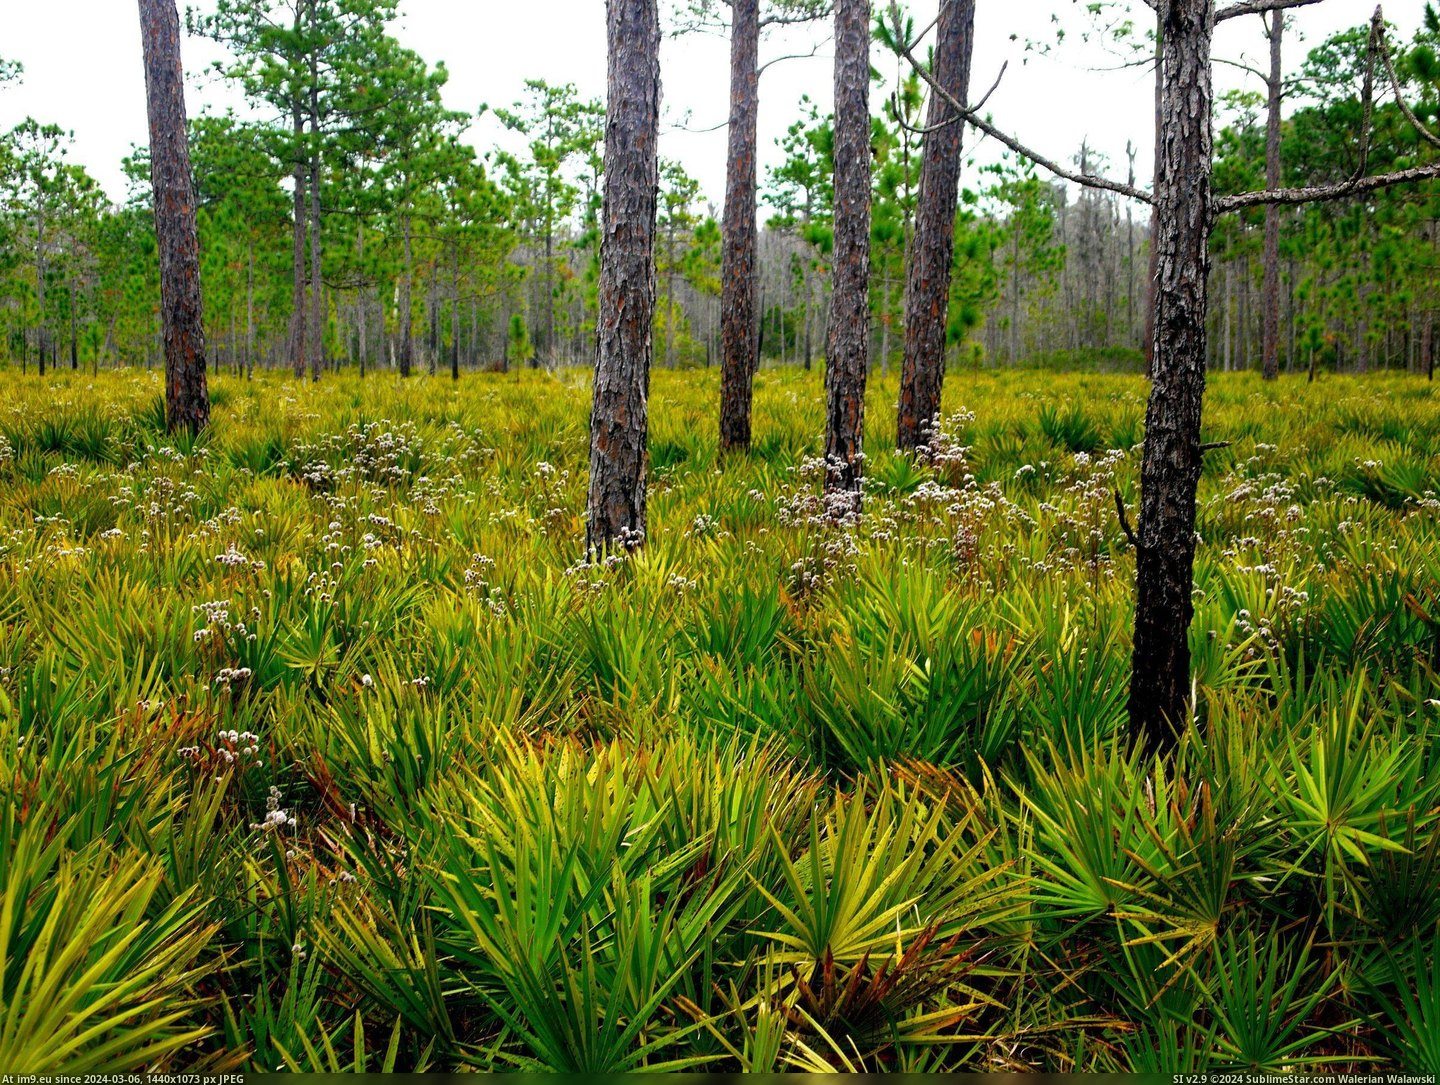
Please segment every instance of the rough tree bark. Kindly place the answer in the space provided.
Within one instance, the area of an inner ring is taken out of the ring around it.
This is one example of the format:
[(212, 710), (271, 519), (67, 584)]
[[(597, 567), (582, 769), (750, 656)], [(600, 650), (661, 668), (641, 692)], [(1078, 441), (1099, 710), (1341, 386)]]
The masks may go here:
[[(944, 375), (944, 355), (962, 155), (964, 125), (941, 95), (932, 93), (928, 109), (915, 230), (909, 255), (905, 296), (904, 352), (897, 423), (897, 448), (908, 451), (926, 443), (939, 412)], [(940, 9), (934, 62), (936, 78), (962, 102), (968, 102), (976, 0), (944, 0)]]
[(201, 299), (199, 251), (194, 186), (188, 145), (179, 19), (174, 0), (139, 0), (146, 82), (154, 205), (161, 279), (161, 311), (165, 352), (167, 428), (172, 432), (183, 429), (195, 434), (209, 422), (210, 406), (207, 387)]
[(306, 177), (304, 147), (304, 119), (300, 101), (297, 97), (292, 104), (292, 136), (295, 156), (292, 181), (293, 185), (292, 282), (292, 311), (289, 332), (289, 343), (293, 373), (296, 378), (303, 378), (306, 372), (307, 328), (306, 254), (307, 240)]
[(1205, 384), (1208, 242), (1213, 210), (1211, 195), (1213, 94), (1210, 55), (1214, 21), (1213, 0), (1166, 0), (1162, 27), (1164, 87), (1160, 141), (1157, 148), (1154, 365), (1146, 422), (1141, 478), (1142, 496), (1137, 538), (1137, 590), (1132, 674), (1128, 708), (1133, 733), (1159, 748), (1169, 745), (1186, 718), (1190, 669), (1188, 633), (1193, 615), (1192, 594), (1197, 490), (1201, 472), (1201, 410)]
[[(1156, 299), (1158, 202), (1152, 207), (1145, 330), (1143, 339), (1146, 374), (1153, 377), (1156, 316)], [(1164, 34), (1164, 15), (1157, 3), (1156, 24), (1154, 110), (1155, 131), (1154, 136), (1155, 159), (1154, 163), (1152, 193), (1159, 184), (1160, 162), (1160, 147), (1163, 136), (1164, 109), (1163, 104), (1165, 79), (1163, 38)]]
[(759, 361), (759, 312), (757, 302), (757, 138), (760, 20), (759, 0), (731, 0), (732, 14), (730, 92), (731, 102), (728, 135), (726, 196), (723, 216), (721, 326), (722, 365), (719, 440), (721, 451), (750, 448), (753, 380)]
[(311, 32), (318, 40), (310, 56), (309, 110), (312, 145), (309, 149), (308, 183), (309, 195), (310, 300), (306, 350), (311, 379), (318, 382), (324, 363), (324, 311), (322, 260), (322, 214), (320, 189), (321, 177), (321, 121), (319, 103), (319, 65), (317, 11), (315, 0), (309, 0)]
[(413, 323), (413, 288), (414, 264), (411, 219), (407, 208), (402, 217), (402, 232), (404, 265), (400, 279), (398, 304), (399, 308), (400, 336), (398, 367), (399, 375), (407, 379), (412, 373), (414, 348)]
[(660, 91), (658, 0), (607, 0), (608, 60), (601, 265), (598, 292), (597, 349), (593, 390), (586, 544), (587, 556), (596, 557), (618, 548), (633, 549), (645, 541), (648, 458), (648, 393), (653, 351), (653, 322), (656, 300), (655, 240), (658, 198), (658, 134)]
[(827, 418), (825, 447), (827, 507), (834, 516), (860, 511), (863, 453), (864, 399), (868, 364), (871, 185), (870, 121), (868, 99), (869, 80), (870, 0), (837, 0), (835, 11), (834, 247), (832, 291), (826, 355)]
[[(1278, 378), (1278, 363), (1280, 328), (1280, 262), (1279, 253), (1280, 207), (1271, 203), (1266, 209), (1264, 232), (1264, 245), (1262, 343), (1262, 374), (1266, 381)], [(1266, 188), (1274, 191), (1282, 184), (1280, 150), (1281, 146), (1282, 66), (1282, 40), (1285, 16), (1283, 11), (1277, 10), (1272, 13), (1270, 31), (1270, 66), (1268, 90), (1266, 161)]]

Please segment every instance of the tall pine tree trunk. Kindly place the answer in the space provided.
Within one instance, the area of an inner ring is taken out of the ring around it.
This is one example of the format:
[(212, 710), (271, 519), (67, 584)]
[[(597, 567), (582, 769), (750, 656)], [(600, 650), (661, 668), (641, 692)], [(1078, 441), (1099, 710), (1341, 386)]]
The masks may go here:
[(139, 0), (147, 94), (154, 207), (161, 278), (161, 311), (165, 352), (167, 428), (173, 433), (182, 429), (195, 433), (209, 423), (210, 411), (206, 374), (195, 193), (188, 144), (179, 19), (174, 0)]
[(1133, 733), (1155, 746), (1167, 746), (1185, 721), (1191, 680), (1188, 633), (1193, 615), (1192, 595), (1197, 491), (1201, 470), (1201, 412), (1205, 383), (1208, 247), (1212, 210), (1211, 192), (1213, 95), (1210, 54), (1213, 31), (1213, 0), (1167, 0), (1162, 30), (1164, 86), (1161, 141), (1157, 149), (1154, 367), (1147, 414), (1141, 480), (1142, 494), (1137, 540), (1137, 584), (1133, 664), (1128, 709)]
[(47, 298), (48, 267), (46, 257), (47, 236), (46, 231), (47, 224), (44, 212), (44, 199), (42, 195), (38, 201), (41, 209), (37, 213), (36, 241), (37, 267), (36, 297), (38, 312), (37, 344), (38, 348), (38, 372), (41, 377), (45, 375), (50, 359), (51, 339), (48, 321)]
[(293, 179), (292, 296), (292, 310), (289, 338), (292, 366), (295, 377), (302, 378), (305, 374), (308, 337), (306, 274), (307, 224), (308, 218), (306, 203), (306, 159), (304, 151), (304, 118), (299, 98), (292, 103), (292, 137), (294, 149)]
[(411, 220), (407, 209), (403, 215), (402, 230), (404, 263), (399, 286), (399, 375), (404, 379), (411, 375), (413, 364), (413, 246)]
[[(310, 315), (307, 324), (307, 352), (311, 378), (318, 382), (324, 363), (324, 336), (326, 308), (323, 291), (323, 255), (322, 212), (320, 188), (321, 182), (321, 123), (318, 98), (318, 56), (311, 54), (310, 121), (313, 144), (309, 156), (309, 185)], [(314, 0), (311, 0), (312, 24), (314, 19)]]
[[(939, 412), (944, 372), (944, 352), (955, 235), (964, 124), (957, 121), (953, 109), (941, 95), (932, 92), (928, 111), (915, 231), (909, 256), (905, 294), (904, 356), (898, 410), (897, 447), (909, 451), (926, 443)], [(968, 101), (976, 0), (944, 0), (940, 9), (935, 54), (935, 79), (962, 105)]]
[[(1266, 208), (1264, 239), (1262, 354), (1262, 371), (1265, 381), (1278, 378), (1278, 359), (1280, 328), (1280, 256), (1279, 251), (1280, 205), (1271, 203)], [(1282, 39), (1285, 16), (1283, 10), (1272, 12), (1270, 34), (1270, 70), (1268, 86), (1266, 165), (1266, 187), (1271, 190), (1280, 188), (1281, 180)]]
[(247, 243), (246, 316), (246, 336), (245, 375), (247, 380), (253, 378), (255, 346), (254, 292), (254, 242), (252, 237)]
[(869, 0), (837, 0), (835, 11), (834, 249), (833, 256), (833, 284), (826, 355), (827, 418), (825, 447), (827, 508), (834, 517), (860, 512), (863, 453), (864, 399), (868, 364), (871, 188), (870, 120), (868, 100), (869, 78)]
[[(1158, 193), (1161, 167), (1161, 145), (1164, 138), (1164, 99), (1166, 72), (1164, 66), (1165, 59), (1164, 44), (1165, 22), (1162, 5), (1157, 4), (1156, 15), (1155, 75), (1154, 96), (1154, 164), (1152, 193)], [(1146, 374), (1153, 377), (1155, 366), (1155, 345), (1157, 294), (1159, 212), (1157, 195), (1156, 204), (1152, 207), (1144, 347)]]
[(757, 144), (760, 17), (758, 0), (731, 0), (732, 16), (730, 94), (726, 196), (723, 219), (721, 326), (722, 367), (719, 442), (721, 451), (750, 448), (753, 380), (759, 361), (759, 335), (757, 244)]
[(607, 0), (608, 66), (602, 237), (597, 320), (598, 343), (593, 386), (586, 548), (590, 557), (642, 544), (645, 536), (648, 456), (648, 395), (653, 349), (653, 322), (656, 299), (655, 239), (658, 196), (658, 135), (660, 92), (658, 0)]

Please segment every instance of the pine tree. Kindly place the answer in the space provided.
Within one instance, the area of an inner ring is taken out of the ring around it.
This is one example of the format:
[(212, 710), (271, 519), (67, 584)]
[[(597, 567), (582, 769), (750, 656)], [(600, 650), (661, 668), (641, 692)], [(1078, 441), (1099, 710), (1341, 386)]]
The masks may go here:
[(205, 344), (200, 287), (200, 262), (194, 183), (190, 160), (184, 96), (184, 75), (180, 52), (180, 24), (174, 0), (139, 0), (149, 120), (151, 174), (159, 255), (166, 379), (166, 420), (169, 431), (187, 430), (194, 434), (209, 423), (210, 405), (206, 380)]
[[(944, 348), (962, 153), (963, 125), (943, 95), (931, 94), (924, 141), (919, 208), (907, 268), (904, 330), (905, 348), (897, 422), (897, 447), (907, 451), (927, 443), (939, 410), (944, 374)], [(968, 101), (975, 7), (975, 0), (954, 0), (941, 4), (935, 53), (935, 78), (962, 102)]]
[(599, 287), (598, 342), (593, 385), (586, 548), (591, 557), (641, 545), (645, 539), (648, 454), (648, 393), (652, 358), (656, 279), (654, 254), (659, 182), (658, 146), (660, 92), (658, 0), (607, 0), (608, 68), (604, 168), (605, 179)]
[(835, 128), (834, 147), (835, 237), (833, 283), (826, 353), (827, 414), (825, 444), (827, 509), (837, 518), (859, 513), (863, 472), (864, 399), (869, 357), (869, 308), (871, 180), (869, 92), (869, 0), (837, 0), (835, 20)]

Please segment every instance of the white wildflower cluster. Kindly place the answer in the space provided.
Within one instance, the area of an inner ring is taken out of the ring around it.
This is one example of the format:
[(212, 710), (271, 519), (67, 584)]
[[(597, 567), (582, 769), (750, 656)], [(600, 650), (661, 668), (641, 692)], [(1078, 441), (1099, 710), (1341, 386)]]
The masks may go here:
[(288, 467), (299, 480), (316, 492), (328, 492), (350, 484), (371, 484), (388, 488), (405, 488), (420, 474), (426, 458), (423, 442), (414, 423), (379, 420), (373, 422), (352, 424), (345, 432), (324, 435), (315, 442), (298, 445)]
[[(731, 533), (722, 528), (718, 517), (704, 513), (696, 515), (686, 533), (691, 537), (699, 539), (719, 539), (731, 537)], [(751, 497), (763, 501), (765, 497), (757, 491), (751, 491)]]
[(112, 477), (117, 489), (108, 500), (117, 511), (127, 511), (147, 524), (173, 526), (195, 522), (199, 519), (196, 510), (203, 500), (193, 481), (202, 465), (196, 464), (187, 479), (177, 479), (162, 473), (141, 473), (148, 465), (146, 456), (142, 461), (130, 464), (126, 471)]
[(477, 553), (472, 555), (471, 560), (463, 575), (466, 590), (485, 602), (490, 611), (497, 616), (504, 616), (508, 611), (505, 596), (500, 587), (492, 582), (495, 568), (495, 560), (485, 555)]
[(248, 681), (253, 675), (251, 668), (245, 667), (232, 668), (226, 667), (218, 671), (214, 680), (214, 684), (225, 688), (230, 688), (235, 685)]
[[(204, 622), (193, 634), (194, 641), (200, 643), (216, 638), (230, 642), (243, 641), (254, 642), (258, 637), (249, 624), (260, 620), (262, 614), (258, 607), (253, 607), (249, 613), (249, 622), (231, 617), (231, 600), (223, 599), (199, 603), (191, 607), (193, 612), (200, 615)], [(247, 669), (244, 677), (250, 677)]]
[(529, 494), (529, 504), (532, 509), (538, 505), (542, 510), (529, 521), (548, 533), (565, 531), (574, 515), (569, 504), (572, 475), (568, 469), (563, 470), (544, 460), (536, 464), (533, 473), (533, 484)]
[(215, 556), (213, 561), (225, 568), (235, 570), (244, 569), (255, 572), (263, 571), (266, 566), (264, 561), (253, 559), (239, 550), (233, 542), (225, 551)]
[(214, 775), (217, 780), (221, 778), (220, 774), (226, 770), (251, 765), (259, 766), (265, 763), (260, 757), (261, 749), (258, 735), (251, 732), (221, 729), (217, 733), (214, 745), (208, 748), (198, 744), (179, 748), (177, 752), (180, 757), (193, 766)]
[(298, 818), (281, 806), (282, 798), (279, 788), (272, 784), (268, 793), (265, 817), (259, 822), (249, 824), (252, 830), (264, 832), (280, 832), (288, 828), (293, 829), (298, 823)]

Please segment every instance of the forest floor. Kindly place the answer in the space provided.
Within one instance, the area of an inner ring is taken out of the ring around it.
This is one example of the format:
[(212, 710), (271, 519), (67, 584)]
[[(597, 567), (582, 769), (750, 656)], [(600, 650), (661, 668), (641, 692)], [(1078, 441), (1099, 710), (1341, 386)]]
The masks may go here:
[(633, 559), (582, 565), (588, 378), (582, 373), (437, 378), (213, 379), (215, 426), (195, 444), (164, 436), (157, 374), (0, 378), (0, 1065), (34, 1070), (411, 1068), (1019, 1070), (1440, 1069), (1440, 389), (1414, 378), (1212, 379), (1204, 439), (1231, 443), (1208, 454), (1200, 503), (1194, 656), (1195, 720), (1170, 761), (1130, 753), (1124, 735), (1133, 558), (1115, 514), (1114, 489), (1135, 509), (1146, 386), (1138, 377), (952, 372), (942, 436), (922, 464), (891, 454), (895, 380), (873, 382), (865, 515), (839, 528), (822, 517), (816, 480), (823, 398), (820, 374), (760, 373), (752, 454), (716, 464), (714, 373), (654, 374), (649, 544)]

